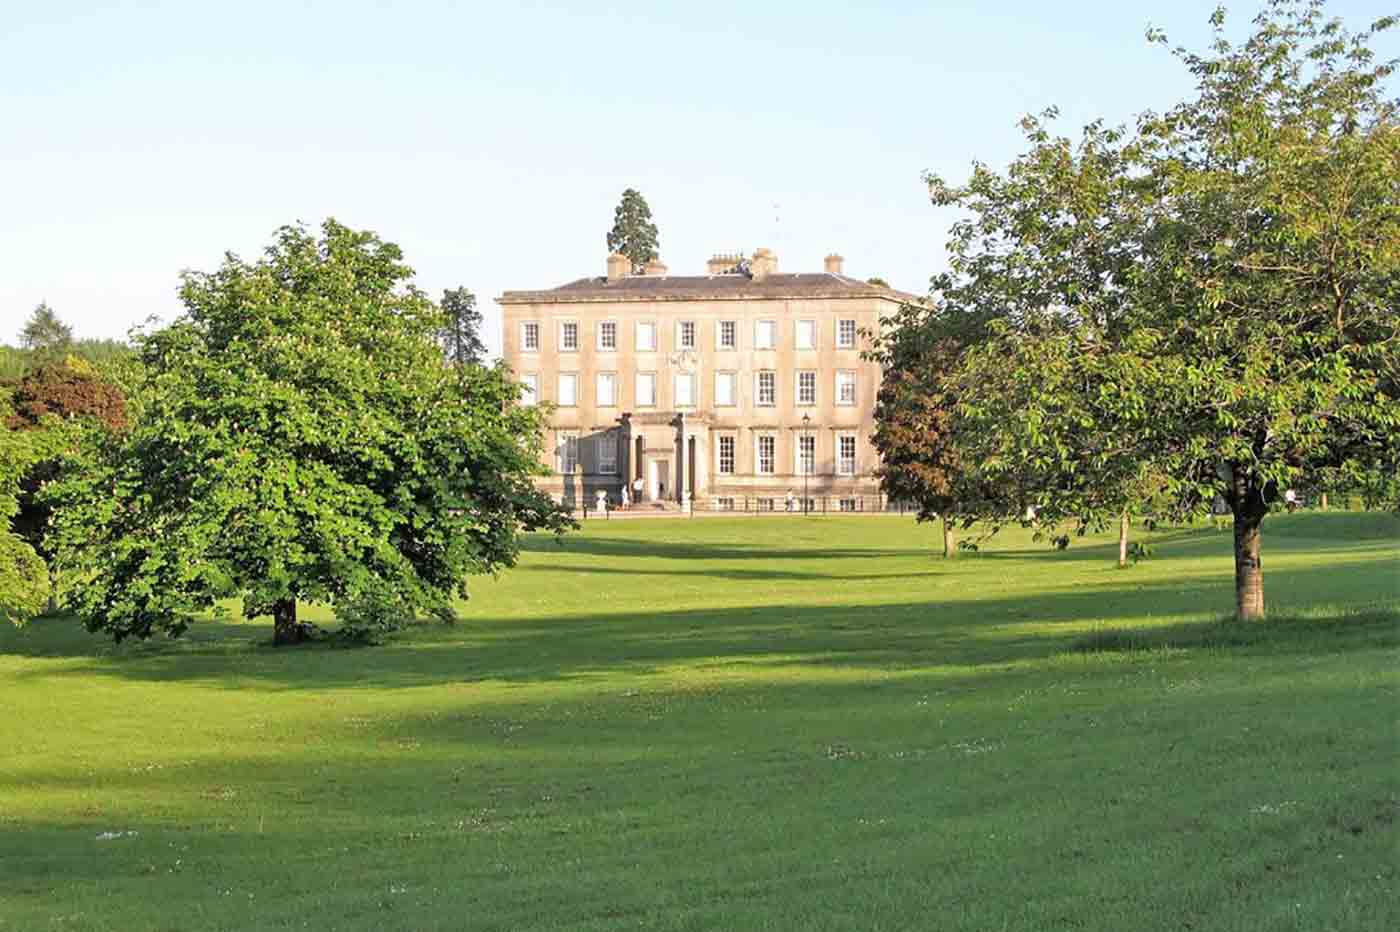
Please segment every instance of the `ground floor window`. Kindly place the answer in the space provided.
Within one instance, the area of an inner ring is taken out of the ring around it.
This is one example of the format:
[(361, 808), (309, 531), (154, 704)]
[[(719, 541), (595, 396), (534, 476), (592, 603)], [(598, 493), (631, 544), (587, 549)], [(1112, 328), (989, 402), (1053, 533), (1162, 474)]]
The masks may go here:
[(837, 470), (839, 475), (854, 475), (856, 471), (856, 438), (854, 434), (843, 434), (838, 437), (838, 445)]
[(854, 512), (858, 510), (857, 505), (857, 500), (853, 498), (843, 498), (839, 500), (839, 510), (843, 512)]
[(598, 466), (599, 472), (603, 474), (616, 474), (618, 470), (618, 459), (617, 438), (615, 433), (609, 431), (598, 436), (595, 440)]
[(757, 473), (763, 475), (773, 475), (775, 470), (776, 450), (776, 438), (772, 435), (759, 435), (756, 439), (756, 457)]
[(578, 433), (561, 431), (557, 434), (557, 463), (559, 471), (564, 474), (573, 474), (578, 463)]
[(718, 497), (715, 501), (716, 510), (725, 511), (735, 511), (735, 499), (732, 497)]
[(761, 511), (776, 511), (776, 499), (771, 498), (760, 498), (756, 500), (756, 510)]
[(735, 471), (735, 438), (730, 435), (720, 435), (718, 439), (718, 456), (717, 469), (719, 474), (726, 475), (732, 475)]

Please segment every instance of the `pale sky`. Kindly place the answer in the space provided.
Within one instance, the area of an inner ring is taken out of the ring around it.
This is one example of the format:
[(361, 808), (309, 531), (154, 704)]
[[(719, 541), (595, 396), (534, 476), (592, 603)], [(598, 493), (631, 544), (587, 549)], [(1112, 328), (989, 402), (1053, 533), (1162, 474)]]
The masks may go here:
[[(847, 272), (921, 294), (940, 267), (949, 216), (931, 208), (919, 175), (928, 168), (960, 181), (974, 159), (1001, 166), (1022, 149), (1018, 117), (1057, 104), (1067, 134), (1096, 116), (1123, 123), (1144, 109), (1162, 109), (1190, 91), (1186, 74), (1166, 52), (1143, 41), (1147, 24), (1165, 27), (1172, 41), (1202, 48), (1214, 0), (805, 2), (589, 3), (278, 0), (83, 3), (0, 0), (0, 341), (12, 341), (32, 307), (44, 299), (83, 336), (119, 336), (150, 315), (176, 317), (179, 271), (216, 268), (225, 249), (254, 256), (280, 224), (333, 217), (399, 244), (430, 295), (464, 284), (477, 293), (488, 318), (488, 345), (499, 347), (497, 295), (508, 289), (545, 288), (604, 271), (605, 236), (622, 189), (631, 185), (644, 193), (660, 228), (661, 255), (674, 274), (699, 274), (712, 252), (774, 248), (783, 271), (816, 271), (829, 250), (845, 255)], [(1357, 29), (1390, 11), (1395, 0), (1337, 0), (1330, 9)], [(1237, 35), (1259, 8), (1254, 1), (1228, 3)], [(1395, 35), (1382, 51), (1400, 55)]]

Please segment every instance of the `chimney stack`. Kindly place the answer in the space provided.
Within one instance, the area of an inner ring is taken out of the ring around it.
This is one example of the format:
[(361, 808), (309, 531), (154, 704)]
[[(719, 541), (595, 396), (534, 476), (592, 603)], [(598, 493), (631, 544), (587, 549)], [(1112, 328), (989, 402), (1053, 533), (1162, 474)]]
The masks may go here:
[(631, 260), (624, 255), (615, 252), (610, 254), (607, 259), (607, 281), (614, 281), (627, 277), (631, 269)]
[(776, 256), (770, 249), (760, 248), (755, 251), (750, 264), (750, 271), (753, 281), (762, 281), (770, 275), (776, 274), (778, 270), (778, 261)]
[(668, 268), (664, 262), (658, 257), (647, 262), (644, 268), (644, 274), (647, 276), (664, 276), (668, 274)]
[(833, 253), (826, 256), (824, 262), (824, 271), (829, 274), (838, 275), (843, 275), (843, 256)]
[(743, 261), (741, 254), (729, 254), (717, 253), (710, 258), (707, 263), (707, 273), (711, 275), (718, 275), (734, 273), (738, 270)]

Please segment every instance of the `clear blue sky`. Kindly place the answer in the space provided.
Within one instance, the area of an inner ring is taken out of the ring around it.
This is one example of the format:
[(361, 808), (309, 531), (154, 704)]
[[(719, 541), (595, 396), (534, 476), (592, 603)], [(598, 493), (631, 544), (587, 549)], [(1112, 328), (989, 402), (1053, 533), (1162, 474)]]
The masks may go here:
[[(1148, 23), (1166, 27), (1173, 42), (1203, 46), (1214, 0), (823, 2), (630, 3), (610, 11), (601, 3), (279, 0), (77, 3), (0, 0), (0, 340), (12, 340), (32, 306), (45, 299), (84, 336), (118, 336), (149, 315), (174, 317), (179, 270), (216, 267), (224, 249), (254, 255), (280, 223), (334, 217), (399, 243), (430, 294), (464, 283), (481, 297), (497, 345), (495, 296), (506, 289), (547, 287), (604, 270), (605, 236), (621, 189), (634, 185), (646, 195), (660, 228), (662, 256), (674, 273), (697, 273), (713, 251), (773, 247), (786, 271), (818, 270), (827, 251), (844, 253), (848, 275), (882, 277), (918, 293), (941, 266), (948, 217), (930, 207), (919, 175), (927, 168), (960, 179), (974, 159), (1001, 164), (1019, 151), (1018, 116), (1058, 104), (1066, 132), (1097, 116), (1117, 122), (1173, 102), (1189, 89), (1184, 73), (1165, 51), (1142, 40)], [(1358, 28), (1390, 10), (1395, 0), (1337, 0), (1330, 8)], [(1243, 31), (1259, 0), (1230, 3), (1234, 31)]]

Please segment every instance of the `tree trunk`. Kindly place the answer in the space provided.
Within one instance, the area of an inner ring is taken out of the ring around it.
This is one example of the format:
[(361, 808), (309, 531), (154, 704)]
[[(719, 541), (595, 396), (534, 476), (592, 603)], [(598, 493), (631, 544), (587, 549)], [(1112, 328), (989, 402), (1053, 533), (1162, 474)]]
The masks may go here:
[(942, 515), (943, 528), (944, 558), (951, 559), (956, 556), (956, 545), (954, 529), (950, 522), (947, 514)]
[(1263, 617), (1265, 608), (1261, 554), (1261, 525), (1267, 510), (1262, 490), (1250, 480), (1246, 470), (1235, 466), (1233, 477), (1233, 492), (1236, 617), (1240, 620), (1256, 620)]
[(1328, 510), (1328, 497), (1327, 493), (1323, 492), (1320, 497), (1320, 508), (1324, 511)]
[(280, 646), (300, 643), (305, 640), (306, 634), (305, 629), (297, 623), (296, 608), (296, 602), (294, 598), (276, 600), (273, 606), (274, 632), (274, 646)]
[(1130, 518), (1127, 512), (1123, 512), (1120, 517), (1119, 535), (1118, 556), (1118, 568), (1125, 568), (1128, 563), (1128, 540), (1130, 524)]

